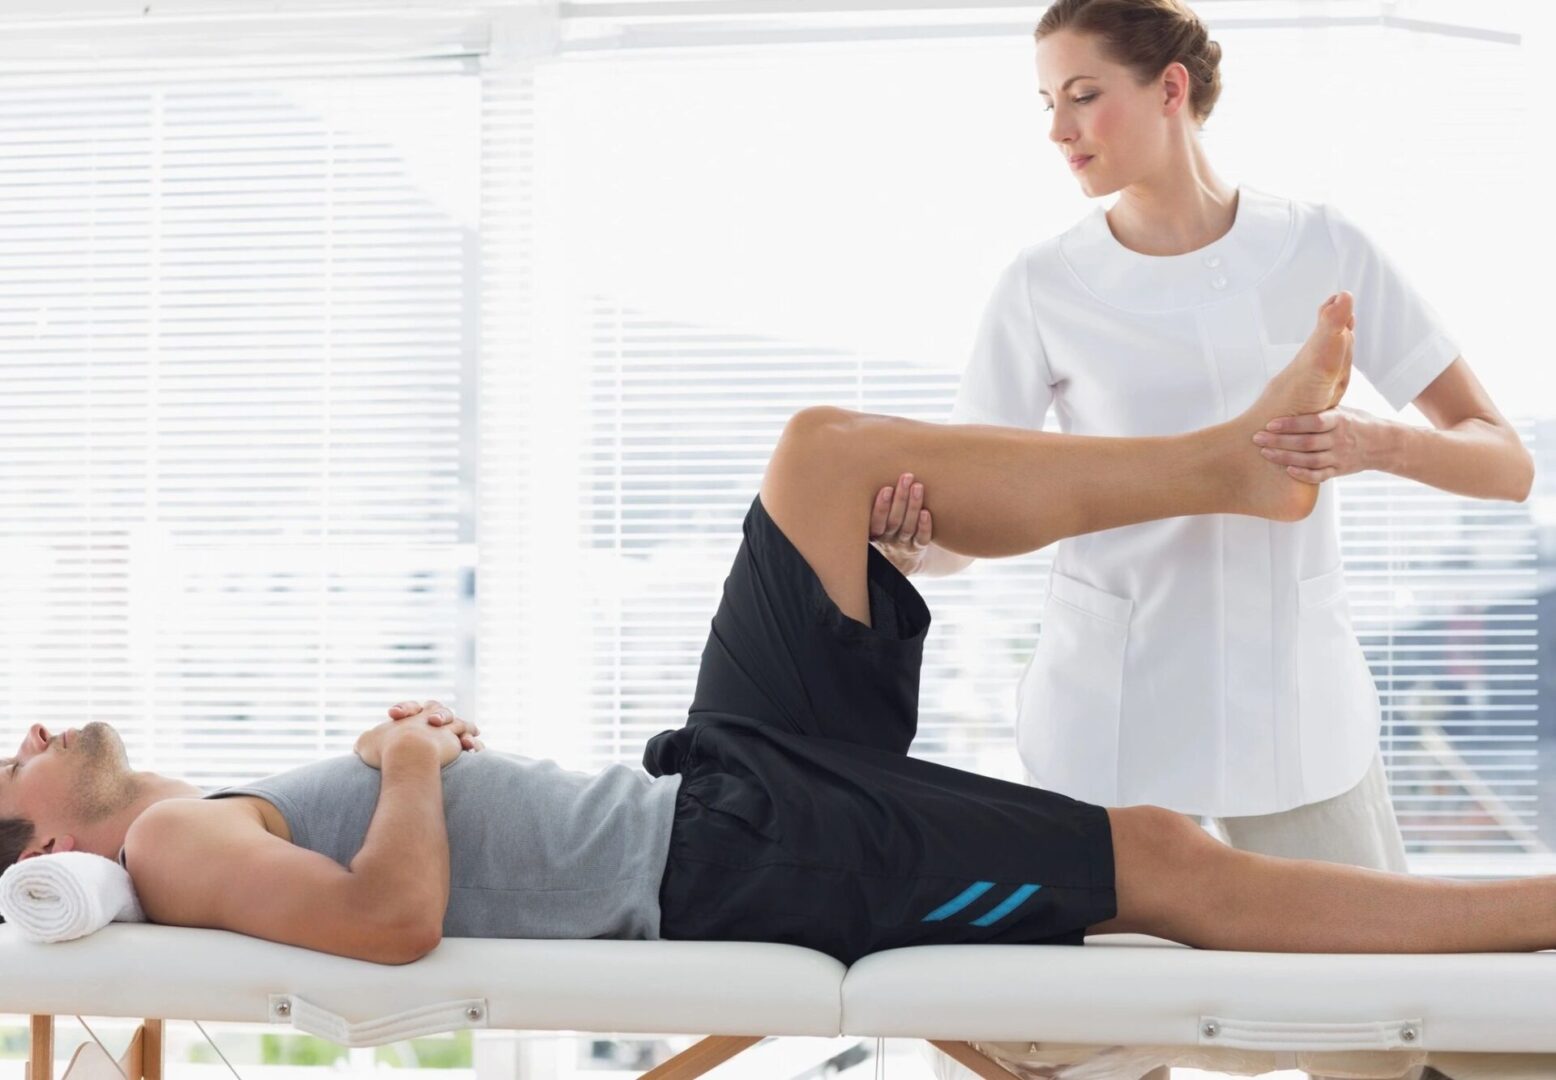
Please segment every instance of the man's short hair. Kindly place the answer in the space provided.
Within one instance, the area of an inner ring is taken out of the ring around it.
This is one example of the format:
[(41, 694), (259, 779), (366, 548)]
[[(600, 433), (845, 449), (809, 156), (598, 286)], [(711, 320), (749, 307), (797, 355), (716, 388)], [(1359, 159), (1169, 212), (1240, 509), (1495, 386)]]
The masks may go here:
[(13, 818), (0, 818), (0, 874), (18, 861), (22, 852), (33, 840), (35, 829), (33, 822), (27, 818), (15, 817)]

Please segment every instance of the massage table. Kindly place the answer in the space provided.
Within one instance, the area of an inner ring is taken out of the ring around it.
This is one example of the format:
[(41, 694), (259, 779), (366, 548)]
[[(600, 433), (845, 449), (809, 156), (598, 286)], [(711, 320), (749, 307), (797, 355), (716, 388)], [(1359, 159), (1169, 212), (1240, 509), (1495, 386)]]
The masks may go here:
[(1401, 956), (1293, 955), (1198, 951), (1134, 935), (1099, 936), (1086, 946), (923, 946), (876, 953), (848, 967), (821, 953), (793, 946), (758, 943), (445, 939), (431, 954), (408, 966), (382, 966), (282, 945), (224, 931), (115, 923), (85, 938), (54, 944), (35, 944), (0, 924), (0, 1013), (31, 1016), (32, 1049), (26, 1080), (53, 1080), (53, 1018), (59, 1014), (143, 1019), (118, 1063), (90, 1043), (80, 1048), (62, 1080), (162, 1080), (163, 1022), (171, 1019), (284, 1024), (346, 1046), (369, 1046), (466, 1028), (701, 1035), (704, 1039), (644, 1076), (653, 1080), (691, 1080), (770, 1035), (908, 1037), (928, 1040), (974, 1076), (996, 1080), (1012, 1076), (987, 1048), (1055, 1043), (1119, 1047), (1150, 1045), (1297, 1052), (1427, 1051), (1556, 1054), (1556, 953)]

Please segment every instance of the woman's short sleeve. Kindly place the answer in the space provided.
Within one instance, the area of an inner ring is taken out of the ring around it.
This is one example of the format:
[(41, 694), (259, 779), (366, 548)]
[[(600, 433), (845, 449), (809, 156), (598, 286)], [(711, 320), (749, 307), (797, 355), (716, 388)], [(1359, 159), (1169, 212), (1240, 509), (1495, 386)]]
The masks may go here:
[(1002, 273), (982, 317), (971, 357), (964, 371), (950, 418), (951, 423), (1000, 425), (1041, 429), (1053, 395), (1048, 362), (1038, 335), (1023, 255)]
[(1447, 332), (1437, 312), (1408, 282), (1400, 270), (1358, 226), (1332, 207), (1324, 207), (1329, 230), (1339, 261), (1338, 289), (1350, 291), (1355, 298), (1355, 336), (1354, 363), (1397, 411), (1411, 402), (1460, 355), (1459, 347)]

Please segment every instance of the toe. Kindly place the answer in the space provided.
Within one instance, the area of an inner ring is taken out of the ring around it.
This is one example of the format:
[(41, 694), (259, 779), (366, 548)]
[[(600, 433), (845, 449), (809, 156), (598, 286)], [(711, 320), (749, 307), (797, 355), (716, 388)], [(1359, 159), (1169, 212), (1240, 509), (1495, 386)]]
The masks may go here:
[(1354, 298), (1349, 292), (1341, 291), (1322, 309), (1321, 317), (1330, 329), (1337, 330), (1348, 327), (1352, 322), (1354, 303)]

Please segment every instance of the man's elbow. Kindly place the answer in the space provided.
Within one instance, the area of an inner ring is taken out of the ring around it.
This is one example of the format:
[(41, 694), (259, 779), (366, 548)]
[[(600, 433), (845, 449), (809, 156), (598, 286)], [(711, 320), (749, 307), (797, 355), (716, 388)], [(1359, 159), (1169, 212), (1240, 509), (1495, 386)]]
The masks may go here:
[(1520, 503), (1526, 502), (1532, 491), (1534, 476), (1533, 468), (1531, 468), (1513, 496), (1513, 501)]
[(1511, 470), (1511, 484), (1508, 496), (1512, 501), (1521, 503), (1527, 500), (1532, 491), (1536, 473), (1535, 461), (1529, 451), (1520, 441), (1518, 447), (1517, 469)]
[(370, 958), (381, 964), (402, 965), (413, 963), (421, 959), (438, 947), (442, 938), (442, 926), (424, 920), (414, 923), (400, 924), (382, 932), (379, 938), (374, 944), (374, 955)]

